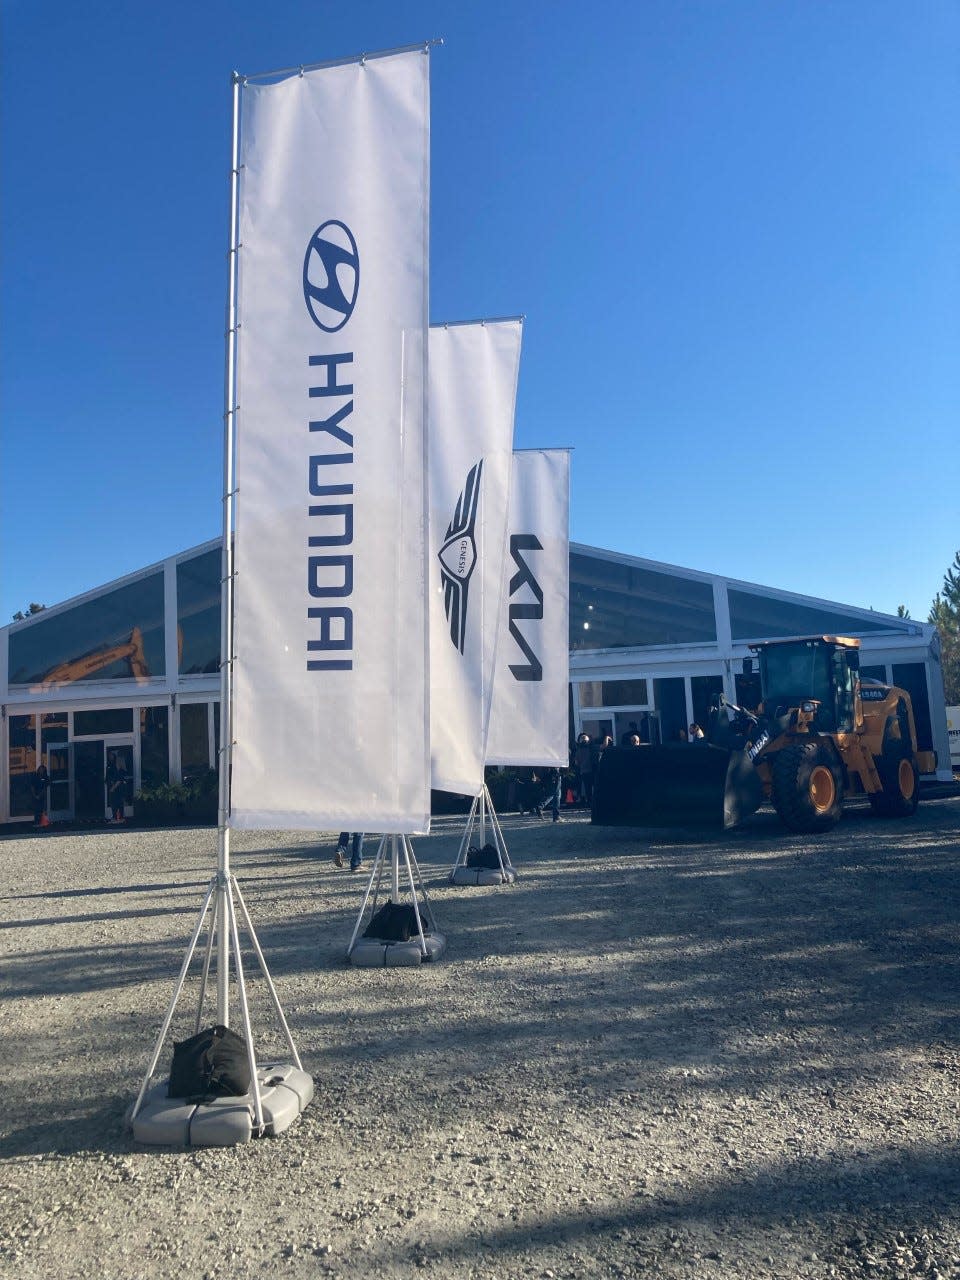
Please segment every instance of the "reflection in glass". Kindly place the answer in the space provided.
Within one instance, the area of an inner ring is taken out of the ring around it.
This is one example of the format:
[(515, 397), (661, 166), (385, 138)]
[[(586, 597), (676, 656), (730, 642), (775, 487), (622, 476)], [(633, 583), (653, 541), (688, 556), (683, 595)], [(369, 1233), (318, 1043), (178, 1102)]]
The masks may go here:
[(750, 674), (736, 673), (735, 678), (735, 702), (740, 706), (752, 711), (758, 707), (762, 700), (762, 688), (759, 673), (755, 671)]
[(717, 641), (712, 584), (644, 567), (570, 552), (570, 645), (572, 650)]
[(47, 760), (50, 777), (49, 800), (49, 809), (51, 813), (66, 812), (70, 809), (69, 788), (69, 778), (70, 748), (66, 745), (50, 745), (47, 754)]
[(737, 641), (774, 637), (827, 635), (848, 635), (857, 636), (865, 633), (896, 629), (896, 624), (884, 618), (875, 622), (859, 617), (855, 617), (824, 607), (772, 598), (730, 587), (728, 591), (732, 638)]
[(892, 672), (894, 685), (905, 690), (910, 696), (913, 708), (917, 741), (919, 750), (933, 750), (932, 722), (927, 687), (926, 669), (923, 663), (902, 663), (893, 665)]
[(601, 708), (603, 704), (602, 681), (581, 681), (578, 685), (578, 691), (579, 707), (584, 708)]
[(33, 816), (31, 781), (37, 767), (36, 744), (36, 717), (32, 715), (13, 715), (8, 718), (9, 735), (10, 816)]
[(221, 551), (217, 548), (177, 564), (177, 598), (179, 669), (181, 674), (215, 673), (219, 670), (221, 615), (220, 583), (222, 570)]
[(662, 742), (672, 742), (686, 738), (688, 726), (686, 719), (686, 699), (684, 681), (683, 677), (672, 677), (653, 680), (655, 706), (660, 715)]
[(148, 788), (169, 783), (169, 721), (168, 708), (164, 706), (142, 708), (139, 713), (139, 727), (141, 748), (141, 787)]
[(878, 681), (881, 683), (887, 683), (887, 673), (885, 665), (881, 664), (879, 665), (861, 665), (860, 672), (861, 679), (865, 680), (869, 679)]
[(41, 757), (47, 764), (50, 773), (49, 808), (51, 813), (68, 811), (70, 806), (69, 793), (69, 748), (65, 745), (68, 741), (68, 712), (45, 713), (41, 717)]
[(632, 680), (602, 681), (602, 706), (646, 706), (648, 702), (647, 680), (641, 678)]
[(719, 697), (723, 690), (723, 678), (719, 675), (691, 676), (691, 693), (694, 722), (706, 731), (709, 725), (710, 717), (710, 709), (718, 704)]
[(10, 683), (31, 685), (95, 680), (144, 679), (165, 674), (164, 643), (164, 599), (163, 572), (157, 572), (9, 633)]
[(93, 736), (102, 736), (121, 733), (131, 733), (133, 729), (133, 708), (126, 707), (74, 712), (74, 737)]
[(613, 737), (614, 723), (612, 719), (584, 719), (581, 723), (581, 731), (587, 734), (593, 742), (602, 742), (604, 738), (608, 736)]
[(180, 717), (181, 752), (181, 775), (183, 782), (190, 782), (210, 769), (208, 722), (208, 707), (206, 703), (192, 704), (181, 702), (179, 707)]
[(47, 746), (52, 743), (64, 743), (68, 741), (68, 715), (66, 711), (51, 713), (46, 713), (41, 716), (41, 753), (45, 758)]

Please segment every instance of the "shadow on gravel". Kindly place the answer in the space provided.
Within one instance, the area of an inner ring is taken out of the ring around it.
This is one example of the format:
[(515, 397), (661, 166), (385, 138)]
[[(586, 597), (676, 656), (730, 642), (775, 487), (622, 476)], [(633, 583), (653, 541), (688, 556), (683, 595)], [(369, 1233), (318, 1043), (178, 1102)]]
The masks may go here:
[[(897, 1224), (955, 1214), (960, 1187), (960, 1149), (954, 1144), (911, 1151), (890, 1149), (856, 1162), (836, 1164), (818, 1160), (771, 1166), (758, 1176), (705, 1183), (698, 1193), (670, 1201), (646, 1202), (641, 1197), (617, 1210), (543, 1216), (539, 1225), (503, 1225), (487, 1220), (468, 1236), (424, 1235), (413, 1244), (381, 1254), (384, 1263), (409, 1265), (411, 1275), (429, 1258), (441, 1259), (445, 1265), (476, 1260), (479, 1252), (487, 1266), (510, 1267), (525, 1255), (545, 1257), (551, 1250), (588, 1252), (594, 1265), (627, 1237), (642, 1269), (644, 1251), (659, 1253), (658, 1245), (666, 1246), (671, 1269), (654, 1273), (676, 1275), (673, 1266), (693, 1268), (683, 1274), (701, 1274), (709, 1264), (699, 1253), (684, 1259), (683, 1228), (709, 1223), (736, 1223), (738, 1231), (751, 1227), (769, 1232), (793, 1220), (796, 1214), (834, 1220), (853, 1208), (862, 1220), (875, 1212), (889, 1214)], [(367, 1254), (371, 1275), (378, 1270), (376, 1253)], [(872, 1262), (864, 1274), (880, 1274)], [(667, 1239), (662, 1234), (665, 1228), (675, 1229)], [(625, 1274), (618, 1264), (610, 1274)]]
[(192, 888), (206, 888), (208, 881), (176, 881), (164, 883), (152, 882), (148, 883), (116, 886), (103, 886), (56, 890), (37, 893), (3, 895), (3, 900), (9, 901), (39, 899), (55, 899), (92, 896), (96, 897), (114, 894), (124, 894), (172, 890), (180, 892), (184, 892)]
[[(558, 1091), (586, 1081), (596, 1107), (632, 1089), (659, 1101), (708, 1089), (780, 1097), (803, 1084), (815, 1105), (832, 1106), (838, 1094), (889, 1070), (897, 1053), (960, 1044), (960, 951), (960, 853), (956, 807), (931, 806), (915, 824), (882, 823), (856, 810), (827, 838), (803, 842), (762, 812), (744, 831), (682, 843), (656, 833), (600, 830), (581, 824), (505, 826), (520, 878), (514, 887), (460, 890), (445, 880), (460, 841), (457, 830), (414, 844), (449, 951), (440, 963), (417, 970), (355, 970), (342, 960), (368, 877), (333, 871), (322, 844), (306, 846), (235, 851), (232, 861), (305, 1065), (321, 1082), (376, 1071), (401, 1049), (434, 1115), (450, 1120), (470, 1101), (448, 1085), (466, 1074), (471, 1087), (504, 1094), (527, 1060), (555, 1063)], [(26, 895), (38, 899), (128, 893), (140, 901), (128, 910), (6, 922), (8, 927), (105, 926), (96, 939), (50, 934), (41, 948), (16, 950), (4, 957), (3, 1000), (83, 997), (81, 1005), (66, 1004), (57, 1028), (70, 1064), (70, 1093), (56, 1113), (10, 1136), (15, 1151), (81, 1150), (118, 1135), (119, 1113), (105, 1119), (104, 1092), (136, 1091), (201, 904), (205, 884), (193, 879)], [(43, 1027), (18, 1033), (17, 1061), (43, 1063), (48, 1039)], [(846, 1180), (869, 1173), (824, 1165), (814, 1175), (841, 1201)], [(275, 1026), (258, 978), (253, 975), (254, 1028)], [(459, 996), (466, 985), (482, 985), (489, 996), (484, 1013), (466, 1012)], [(125, 990), (122, 1016), (98, 1015), (97, 992)], [(934, 1154), (941, 1179), (956, 1179), (953, 1147)], [(115, 940), (110, 922), (143, 920), (138, 936)], [(738, 1198), (773, 1194), (759, 1184), (708, 1193)], [(907, 1157), (891, 1156), (876, 1176), (885, 1188)], [(776, 1184), (789, 1187), (806, 1174), (792, 1166), (777, 1173)], [(922, 1163), (902, 1176), (927, 1179)], [(183, 996), (190, 1020), (196, 987)]]

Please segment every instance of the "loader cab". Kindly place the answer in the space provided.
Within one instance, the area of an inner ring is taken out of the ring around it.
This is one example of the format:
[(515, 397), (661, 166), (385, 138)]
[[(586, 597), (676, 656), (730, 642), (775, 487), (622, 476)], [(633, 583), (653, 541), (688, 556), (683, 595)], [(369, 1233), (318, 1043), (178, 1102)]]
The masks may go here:
[(856, 725), (856, 691), (859, 668), (859, 642), (833, 637), (811, 637), (788, 641), (778, 641), (752, 646), (758, 654), (765, 716), (775, 720), (807, 701), (816, 701), (820, 703), (814, 726), (820, 733), (852, 732)]

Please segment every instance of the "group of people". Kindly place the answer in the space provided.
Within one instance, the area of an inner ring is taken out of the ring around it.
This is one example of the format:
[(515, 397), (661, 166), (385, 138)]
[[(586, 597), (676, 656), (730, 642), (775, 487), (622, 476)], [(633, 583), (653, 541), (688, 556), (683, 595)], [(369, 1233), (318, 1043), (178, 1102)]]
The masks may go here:
[(697, 723), (691, 723), (688, 729), (679, 728), (676, 735), (677, 740), (684, 742), (697, 742), (705, 740), (705, 733), (701, 726)]
[[(594, 782), (602, 755), (607, 748), (613, 746), (613, 739), (609, 734), (594, 742), (586, 732), (581, 731), (571, 752), (570, 766), (574, 774), (575, 787), (574, 792), (576, 803), (590, 807), (592, 803)], [(639, 736), (636, 742), (639, 746)]]
[(516, 781), (513, 801), (521, 815), (528, 812), (542, 818), (545, 816), (545, 810), (549, 808), (554, 822), (559, 822), (562, 793), (562, 771), (558, 768), (531, 768), (524, 771)]
[[(125, 822), (126, 791), (128, 776), (121, 757), (118, 752), (111, 752), (104, 779), (108, 803), (111, 813), (110, 821), (117, 824)], [(34, 828), (41, 828), (50, 824), (47, 814), (49, 804), (48, 793), (51, 781), (47, 766), (41, 761), (33, 775), (31, 781), (31, 793), (34, 815)]]
[[(530, 813), (542, 818), (549, 807), (553, 822), (559, 822), (562, 798), (563, 774), (559, 768), (536, 769), (530, 768), (516, 781), (515, 802), (521, 814)], [(588, 807), (592, 804), (594, 781), (603, 752), (614, 744), (609, 734), (596, 741), (591, 741), (590, 735), (582, 731), (570, 753), (570, 768), (574, 776), (574, 803)], [(333, 858), (334, 867), (344, 869), (346, 855), (350, 852), (350, 871), (356, 871), (363, 866), (363, 833), (340, 832)], [(642, 741), (636, 724), (631, 724), (621, 737), (621, 746), (640, 748)], [(679, 729), (678, 740), (692, 742), (705, 739), (704, 730), (696, 723), (690, 723), (689, 730)]]

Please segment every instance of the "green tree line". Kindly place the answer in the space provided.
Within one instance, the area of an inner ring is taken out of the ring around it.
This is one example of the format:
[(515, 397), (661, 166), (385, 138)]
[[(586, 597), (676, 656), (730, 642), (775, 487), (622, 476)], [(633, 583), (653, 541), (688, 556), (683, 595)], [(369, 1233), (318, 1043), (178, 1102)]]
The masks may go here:
[(935, 597), (928, 618), (938, 629), (941, 643), (941, 659), (947, 705), (960, 705), (960, 550), (945, 574), (942, 588)]

